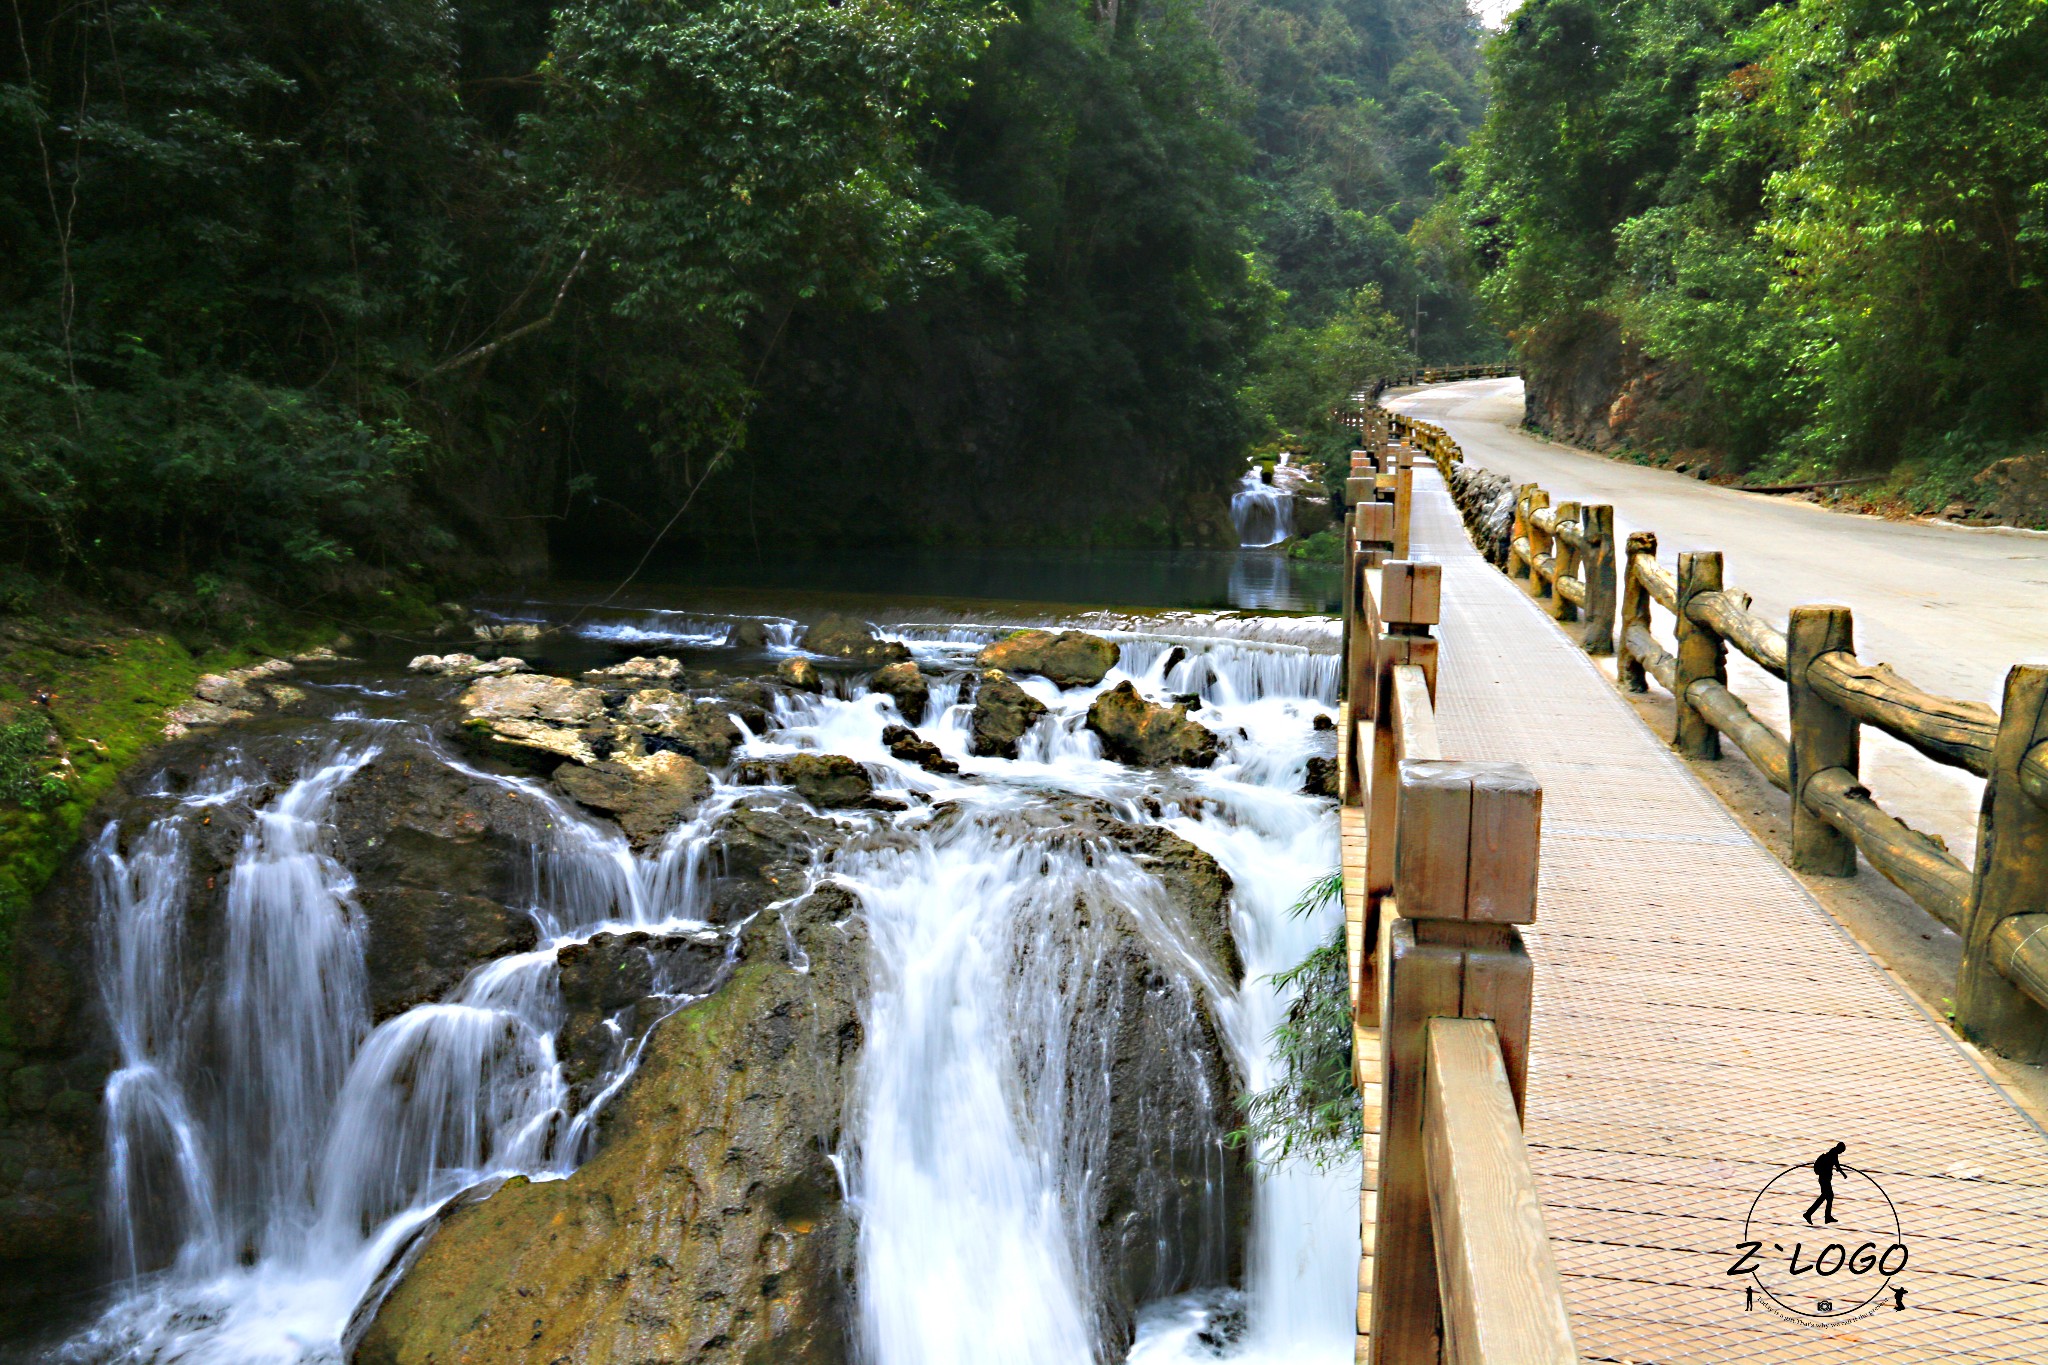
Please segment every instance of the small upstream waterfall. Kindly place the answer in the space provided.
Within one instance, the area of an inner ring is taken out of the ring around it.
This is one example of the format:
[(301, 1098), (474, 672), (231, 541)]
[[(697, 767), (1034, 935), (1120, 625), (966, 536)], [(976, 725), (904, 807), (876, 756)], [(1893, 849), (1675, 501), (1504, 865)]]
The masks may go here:
[[(560, 1019), (555, 960), (560, 949), (612, 927), (711, 932), (697, 917), (704, 821), (682, 826), (653, 858), (635, 858), (619, 835), (569, 811), (532, 782), (477, 773), (415, 738), (415, 761), (443, 762), (519, 790), (549, 807), (554, 842), (535, 851), (531, 911), (546, 940), (539, 949), (485, 963), (450, 995), (371, 1026), (353, 878), (326, 850), (325, 824), (335, 793), (379, 751), (375, 742), (340, 746), (315, 761), (252, 818), (225, 888), (221, 941), (198, 973), (216, 992), (186, 981), (186, 851), (195, 825), (267, 788), (245, 780), (194, 789), (122, 850), (121, 829), (111, 824), (92, 850), (103, 923), (103, 991), (120, 1058), (107, 1084), (108, 1216), (125, 1285), (100, 1322), (60, 1351), (62, 1360), (251, 1365), (339, 1362), (346, 1325), (394, 1254), (447, 1198), (494, 1175), (561, 1176), (586, 1155), (595, 1104), (574, 1113), (553, 1046)], [(618, 1086), (627, 1056), (598, 1085), (599, 1101)], [(247, 771), (239, 754), (211, 766), (224, 774)]]
[(1294, 498), (1292, 493), (1264, 481), (1259, 470), (1255, 468), (1245, 474), (1231, 500), (1232, 519), (1242, 548), (1265, 548), (1281, 543), (1292, 535)]

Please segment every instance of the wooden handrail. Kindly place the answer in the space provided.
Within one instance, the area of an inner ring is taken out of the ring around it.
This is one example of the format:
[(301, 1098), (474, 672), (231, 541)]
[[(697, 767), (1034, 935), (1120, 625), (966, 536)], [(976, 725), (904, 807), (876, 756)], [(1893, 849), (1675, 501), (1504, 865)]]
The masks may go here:
[(1865, 664), (1852, 654), (1834, 651), (1812, 660), (1809, 677), (1813, 687), (1860, 720), (1896, 737), (1929, 758), (1982, 776), (1989, 775), (1999, 720), (1997, 713), (1984, 704), (1950, 699), (1930, 694), (1897, 676), (1887, 664)]
[[(1815, 875), (1854, 876), (1859, 856), (1966, 940), (1956, 991), (1956, 1022), (1968, 1037), (2027, 1061), (2048, 1062), (2048, 933), (2041, 933), (2048, 874), (2048, 667), (2021, 664), (2008, 671), (2002, 708), (1936, 695), (1855, 654), (1850, 612), (1844, 607), (1796, 606), (1783, 632), (1752, 612), (1748, 595), (1723, 586), (1718, 551), (1680, 555), (1677, 575), (1658, 564), (1656, 536), (1640, 531), (1629, 535), (1620, 566), (1618, 682), (1640, 693), (1653, 677), (1674, 696), (1674, 746), (1691, 758), (1713, 759), (1724, 736), (1775, 786), (1790, 793), (1790, 861), (1795, 870)], [(1880, 808), (1858, 780), (1860, 726), (1879, 728), (1927, 758), (1986, 778), (1974, 868)], [(1597, 601), (1591, 564), (1574, 575), (1573, 555), (1590, 554), (1600, 537), (1585, 532), (1596, 510), (1556, 506), (1538, 485), (1516, 488), (1505, 572), (1560, 621), (1582, 608), (1591, 619)], [(1759, 719), (1727, 685), (1724, 656), (1729, 645), (1786, 683), (1790, 728), (1784, 736)], [(1673, 614), (1678, 648), (1668, 652), (1652, 633), (1651, 602)], [(1445, 470), (1463, 456), (1439, 430), (1436, 457)]]
[(1575, 1365), (1577, 1354), (1523, 1132), (1503, 1063), (1496, 1026), (1489, 1020), (1439, 1017), (1427, 1021), (1424, 1115), (1424, 1145), (1444, 1331), (1443, 1358), (1447, 1365)]
[[(1371, 412), (1358, 427), (1379, 448), (1356, 452), (1348, 536), (1342, 675), (1351, 724), (1344, 736), (1345, 804), (1365, 807), (1366, 856), (1346, 869), (1346, 940), (1354, 1024), (1354, 1076), (1377, 1150), (1367, 1162), (1361, 1207), (1371, 1225), (1360, 1266), (1359, 1339), (1377, 1365), (1437, 1360), (1440, 1300), (1451, 1315), (1457, 1361), (1549, 1365), (1551, 1357), (1520, 1352), (1529, 1322), (1548, 1323), (1572, 1360), (1568, 1320), (1542, 1225), (1518, 1125), (1526, 1083), (1533, 972), (1516, 927), (1535, 918), (1541, 791), (1518, 764), (1447, 762), (1435, 712), (1442, 566), (1387, 556), (1404, 538), (1414, 494), (1407, 439), (1448, 469), (1447, 437)], [(1430, 1130), (1443, 1153), (1432, 1163), (1425, 1156), (1424, 1094), (1429, 1031), (1441, 1016), (1485, 1030), (1492, 1069), (1466, 1067), (1454, 1029), (1437, 1075), (1457, 1097)], [(1612, 546), (1585, 557), (1587, 589), (1615, 593)], [(1533, 1228), (1542, 1256), (1514, 1252), (1514, 1268), (1485, 1261), (1502, 1250), (1497, 1228), (1525, 1239)], [(1502, 1151), (1521, 1154), (1510, 1189), (1502, 1186)]]

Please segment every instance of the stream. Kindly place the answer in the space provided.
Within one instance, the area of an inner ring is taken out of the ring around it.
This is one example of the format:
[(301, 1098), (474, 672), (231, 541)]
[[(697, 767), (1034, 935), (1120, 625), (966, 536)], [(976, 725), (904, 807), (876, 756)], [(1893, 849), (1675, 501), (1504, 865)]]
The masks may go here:
[[(448, 740), (449, 685), (407, 673), (396, 656), (303, 669), (301, 712), (216, 736), (204, 762), (156, 778), (146, 819), (117, 818), (91, 845), (100, 995), (115, 1059), (106, 1087), (105, 1210), (116, 1280), (97, 1317), (50, 1352), (58, 1361), (274, 1365), (345, 1361), (401, 1255), (456, 1197), (512, 1175), (561, 1181), (591, 1158), (660, 1018), (620, 1010), (571, 1064), (563, 976), (569, 958), (627, 932), (665, 945), (647, 989), (657, 1017), (713, 995), (750, 943), (771, 945), (806, 971), (785, 907), (816, 886), (841, 886), (857, 900), (868, 939), (863, 1049), (833, 1164), (857, 1227), (853, 1348), (868, 1365), (1078, 1365), (1110, 1359), (1347, 1362), (1353, 1353), (1358, 1169), (1248, 1168), (1214, 1121), (1117, 1132), (1111, 1077), (1131, 1011), (1141, 1011), (1175, 1087), (1212, 1113), (1228, 1111), (1231, 1088), (1270, 1085), (1269, 1037), (1288, 1005), (1266, 982), (1330, 934), (1337, 912), (1291, 916), (1299, 890), (1338, 859), (1334, 804), (1301, 792), (1309, 758), (1330, 748), (1311, 722), (1336, 708), (1335, 622), (1194, 611), (1017, 614), (901, 607), (872, 613), (932, 682), (922, 715), (906, 716), (858, 670), (829, 666), (822, 692), (777, 691), (733, 757), (769, 761), (807, 751), (846, 755), (867, 769), (884, 809), (833, 811), (804, 856), (803, 887), (735, 918), (721, 903), (721, 823), (762, 791), (721, 770), (693, 815), (645, 848), (536, 778), (484, 762)], [(373, 1001), (362, 905), (379, 891), (339, 855), (340, 802), (393, 762), (458, 778), (534, 819), (506, 901), (524, 936), (431, 998), (389, 1010)], [(521, 654), (557, 675), (655, 653), (741, 675), (802, 654), (795, 616), (647, 605), (591, 612), (552, 601), (491, 603), (498, 616), (562, 627)], [(1062, 688), (1035, 676), (1017, 682), (1046, 708), (1011, 759), (973, 756), (966, 691), (976, 651), (1011, 627), (1075, 625), (1118, 643), (1121, 659), (1098, 686)], [(1192, 698), (1221, 747), (1211, 768), (1146, 770), (1111, 761), (1084, 722), (1093, 698), (1127, 680), (1146, 696)], [(1239, 985), (1198, 941), (1147, 857), (1105, 829), (1163, 830), (1210, 855), (1230, 876), (1229, 931), (1244, 971)], [(1105, 1262), (1103, 1191), (1137, 1139), (1151, 1149), (1134, 1178), (1150, 1243)], [(216, 925), (197, 931), (195, 849), (236, 829)], [(906, 721), (958, 768), (936, 773), (894, 756), (882, 732)], [(1115, 965), (1130, 940), (1158, 967), (1139, 997)], [(1112, 1273), (1130, 1280), (1137, 1310), (1127, 1322), (1105, 1309)], [(1235, 1079), (1199, 1061), (1219, 1039)]]

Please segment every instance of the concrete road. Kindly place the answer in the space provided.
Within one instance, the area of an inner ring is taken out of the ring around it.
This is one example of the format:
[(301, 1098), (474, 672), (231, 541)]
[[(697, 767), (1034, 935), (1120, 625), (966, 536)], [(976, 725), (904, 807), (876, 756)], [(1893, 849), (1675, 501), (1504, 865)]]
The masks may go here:
[[(1889, 664), (1926, 691), (2000, 706), (2004, 674), (2015, 662), (2048, 662), (2048, 533), (1957, 528), (1836, 513), (1805, 502), (1711, 486), (1675, 473), (1609, 460), (1531, 436), (1517, 428), (1524, 408), (1519, 378), (1442, 385), (1389, 396), (1385, 405), (1446, 428), (1471, 461), (1520, 482), (1539, 482), (1556, 502), (1612, 503), (1619, 535), (1644, 529), (1658, 534), (1660, 559), (1674, 566), (1679, 550), (1722, 550), (1726, 584), (1752, 594), (1753, 609), (1781, 628), (1793, 604), (1836, 603), (1853, 608), (1859, 657)], [(1864, 727), (1864, 779), (1885, 809), (1919, 829), (1938, 834), (1965, 860), (1973, 857), (1981, 780), (1922, 758), (1899, 743)], [(1773, 728), (1786, 732), (1784, 685), (1731, 650), (1730, 685)], [(1657, 634), (1670, 646), (1670, 619), (1658, 610)]]

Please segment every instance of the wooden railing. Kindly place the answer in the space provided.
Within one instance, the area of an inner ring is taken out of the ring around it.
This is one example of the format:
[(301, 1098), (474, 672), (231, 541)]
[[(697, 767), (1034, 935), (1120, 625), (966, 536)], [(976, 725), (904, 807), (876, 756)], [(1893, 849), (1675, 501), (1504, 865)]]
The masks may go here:
[(1395, 386), (1452, 382), (1477, 378), (1508, 377), (1518, 372), (1513, 362), (1498, 362), (1489, 364), (1474, 364), (1454, 366), (1427, 366), (1391, 377), (1388, 384)]
[[(1517, 489), (1508, 571), (1592, 653), (1618, 653), (1618, 682), (1638, 694), (1654, 679), (1674, 697), (1673, 746), (1689, 758), (1718, 759), (1724, 736), (1776, 787), (1790, 794), (1790, 864), (1800, 873), (1853, 877), (1858, 855), (1964, 940), (1953, 1018), (1966, 1037), (2029, 1063), (2048, 1060), (2048, 665), (2017, 664), (2006, 674), (2002, 709), (1933, 694), (1855, 654), (1852, 612), (1845, 606), (1794, 606), (1783, 630), (1750, 611), (1750, 595), (1726, 587), (1720, 551), (1681, 552), (1674, 572), (1658, 563), (1655, 534), (1631, 533), (1616, 565), (1613, 508), (1559, 504), (1533, 483)], [(1882, 730), (1932, 761), (1986, 778), (1974, 867), (1880, 808), (1859, 780), (1860, 730), (1865, 725)], [(1787, 685), (1789, 735), (1767, 725), (1727, 686), (1726, 659), (1730, 645)], [(1462, 455), (1441, 429), (1390, 414), (1368, 421), (1427, 448), (1445, 473)], [(1667, 649), (1653, 632), (1653, 604), (1671, 616), (1673, 648)]]
[(1386, 439), (1391, 426), (1376, 418), (1367, 428), (1377, 443), (1354, 455), (1346, 600), (1346, 803), (1364, 807), (1365, 853), (1362, 865), (1348, 868), (1347, 929), (1361, 1090), (1369, 1121), (1361, 1210), (1366, 1219), (1358, 1329), (1375, 1365), (1565, 1365), (1578, 1359), (1522, 1130), (1534, 974), (1517, 926), (1534, 921), (1541, 790), (1521, 764), (1447, 760), (1436, 725), (1437, 643), (1430, 631), (1440, 618), (1441, 565), (1406, 558), (1416, 446)]

